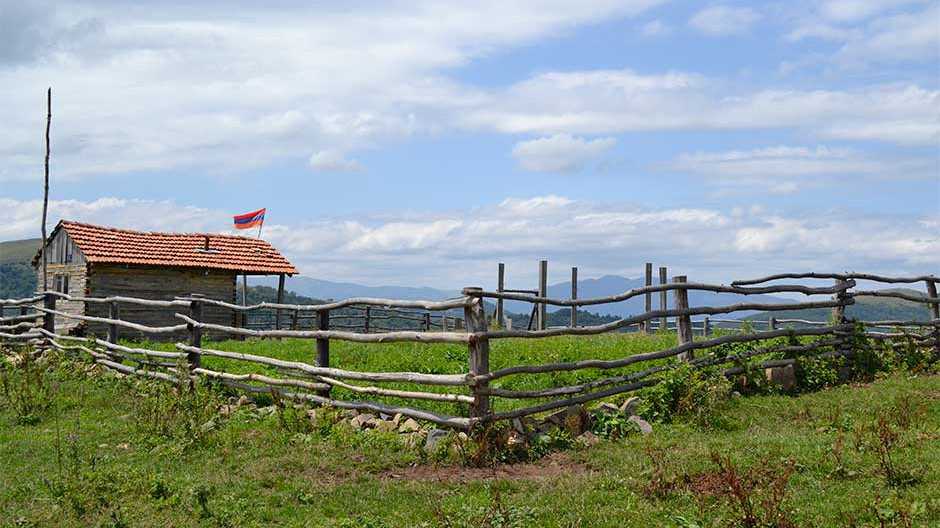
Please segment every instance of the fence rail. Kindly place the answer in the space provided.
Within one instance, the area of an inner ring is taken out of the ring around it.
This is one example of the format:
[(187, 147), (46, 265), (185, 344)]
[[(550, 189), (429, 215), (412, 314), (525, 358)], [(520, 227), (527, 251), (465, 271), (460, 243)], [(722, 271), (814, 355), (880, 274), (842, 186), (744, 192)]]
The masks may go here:
[[(350, 409), (395, 413), (457, 428), (540, 413), (633, 391), (660, 382), (660, 374), (684, 362), (695, 368), (719, 367), (728, 376), (751, 370), (793, 365), (797, 357), (850, 357), (857, 352), (859, 328), (871, 340), (893, 347), (914, 345), (940, 354), (940, 301), (936, 277), (883, 277), (865, 274), (789, 273), (721, 285), (687, 282), (684, 276), (610, 296), (581, 299), (554, 299), (544, 295), (545, 289), (488, 291), (465, 287), (460, 298), (443, 301), (422, 301), (358, 298), (315, 305), (264, 303), (246, 306), (195, 296), (159, 301), (126, 297), (90, 298), (47, 292), (29, 298), (0, 300), (0, 308), (17, 308), (21, 314), (0, 318), (0, 342), (52, 348), (88, 356), (93, 362), (122, 373), (181, 384), (203, 377), (237, 390), (276, 393), (283, 397)], [(648, 331), (676, 331), (678, 346), (614, 359), (588, 359), (572, 362), (512, 365), (490, 370), (491, 340), (594, 335), (636, 328)], [(330, 365), (331, 341), (380, 344), (393, 342), (430, 343), (466, 346), (467, 359), (464, 373), (364, 372)], [(576, 308), (620, 302), (638, 296), (648, 297), (644, 313), (596, 325), (562, 327), (527, 329), (490, 328), (483, 299), (526, 301), (533, 304), (536, 315), (548, 305)], [(290, 338), (315, 340), (315, 361), (310, 363), (211, 348), (204, 342), (209, 334), (267, 339)], [(849, 321), (844, 312), (860, 296), (886, 296), (929, 305), (930, 320)], [(800, 294), (808, 299), (778, 303), (744, 302), (719, 306), (690, 306), (688, 291), (749, 295), (773, 293)], [(180, 325), (149, 326), (119, 317), (118, 303), (173, 310)], [(744, 311), (796, 311), (829, 308), (832, 322), (785, 318), (754, 321), (719, 317)], [(122, 328), (150, 336), (187, 336), (186, 342), (176, 342), (174, 352), (118, 343)], [(857, 280), (926, 285), (924, 295), (855, 289)], [(107, 336), (65, 335), (56, 331), (56, 322), (68, 319), (107, 326)], [(109, 317), (95, 317), (56, 309), (56, 300), (110, 305)], [(233, 311), (236, 325), (209, 323), (203, 316), (206, 305)], [(514, 376), (544, 376), (543, 388), (513, 389), (503, 381)], [(577, 383), (552, 382), (553, 374), (591, 369), (595, 378)], [(752, 286), (782, 279), (822, 279), (835, 281), (830, 285), (779, 284)], [(651, 293), (674, 294), (673, 308), (651, 309)], [(246, 314), (273, 316), (273, 324), (251, 328)], [(203, 365), (202, 358), (215, 358), (213, 363), (239, 365), (239, 372), (227, 372), (224, 367)], [(422, 407), (422, 402), (451, 405), (452, 414)], [(526, 401), (522, 406), (502, 407), (493, 403)], [(728, 352), (723, 345), (748, 344)], [(414, 324), (415, 328), (399, 328), (392, 325)], [(652, 268), (647, 266), (647, 281), (651, 282)], [(383, 401), (365, 401), (362, 397), (375, 397)], [(462, 318), (449, 312), (462, 310)]]

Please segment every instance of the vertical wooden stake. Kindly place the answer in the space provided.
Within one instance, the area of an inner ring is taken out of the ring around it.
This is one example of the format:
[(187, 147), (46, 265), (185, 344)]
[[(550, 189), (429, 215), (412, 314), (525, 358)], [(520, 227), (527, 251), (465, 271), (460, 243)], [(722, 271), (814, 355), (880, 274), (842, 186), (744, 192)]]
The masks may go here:
[[(653, 263), (645, 263), (645, 286), (648, 287), (652, 285), (653, 275)], [(652, 292), (647, 292), (645, 295), (645, 313), (652, 311)], [(646, 334), (651, 332), (651, 320), (647, 320), (642, 323), (642, 329)]]
[(772, 331), (776, 330), (777, 326), (777, 323), (776, 318), (771, 316), (768, 321), (768, 330)]
[[(330, 341), (326, 338), (316, 338), (316, 357), (315, 364), (319, 367), (330, 367)], [(319, 310), (317, 314), (316, 322), (318, 330), (326, 331), (330, 329), (330, 314), (329, 310)], [(328, 397), (330, 393), (329, 388), (318, 392), (320, 396)]]
[[(51, 313), (45, 312), (43, 316), (43, 327), (47, 332), (55, 333), (55, 315)], [(49, 293), (45, 293), (43, 301), (44, 308), (48, 310), (55, 310), (56, 304), (56, 297)]]
[(292, 312), (291, 330), (297, 330), (299, 326), (299, 310), (295, 309)]
[(371, 306), (365, 306), (364, 325), (364, 333), (370, 333), (371, 313)]
[[(504, 326), (504, 301), (502, 298), (498, 298), (496, 304), (496, 326)], [(505, 263), (498, 263), (498, 272), (497, 293), (503, 293), (505, 286)]]
[[(541, 260), (539, 263), (539, 274), (538, 297), (547, 297), (547, 280), (548, 260)], [(547, 328), (547, 305), (543, 302), (538, 303), (538, 311), (537, 318), (539, 331)]]
[[(282, 304), (284, 299), (285, 277), (284, 273), (279, 275), (277, 298), (277, 303)], [(275, 329), (280, 330), (281, 318), (281, 309), (277, 308), (275, 312)]]
[[(200, 299), (204, 295), (195, 294), (191, 294), (190, 311), (190, 317), (197, 322), (202, 322), (203, 318), (203, 310), (204, 304)], [(189, 345), (193, 347), (202, 348), (202, 328), (195, 325), (190, 324), (189, 329)], [(187, 361), (190, 371), (201, 366), (201, 355), (197, 352), (189, 352), (187, 355)]]
[[(679, 346), (693, 342), (691, 317), (688, 315), (676, 315), (676, 325)], [(676, 310), (683, 310), (689, 308), (688, 293), (688, 289), (676, 289), (674, 292), (674, 304)], [(694, 359), (694, 352), (690, 350), (679, 355), (679, 359), (687, 361)], [(673, 278), (673, 283), (683, 284), (687, 282), (687, 276), (677, 276)]]
[(424, 315), (424, 331), (426, 332), (430, 332), (431, 328), (431, 316), (430, 312), (426, 312)]
[[(577, 292), (578, 272), (578, 267), (572, 267), (571, 274), (571, 300), (577, 300), (578, 290)], [(570, 319), (570, 327), (577, 327), (577, 306), (573, 305), (571, 308)]]
[[(114, 324), (109, 324), (108, 329), (108, 334), (107, 338), (108, 342), (115, 344), (118, 342), (118, 334), (119, 332), (118, 325)], [(119, 319), (119, 309), (116, 301), (111, 301), (109, 304), (109, 311), (108, 318), (115, 320)]]
[(42, 245), (42, 280), (43, 286), (42, 291), (48, 290), (47, 264), (48, 260), (47, 255), (47, 234), (46, 225), (48, 204), (49, 186), (50, 135), (51, 119), (51, 86), (47, 91), (47, 119), (45, 133), (45, 142), (44, 187), (41, 225)]
[[(667, 283), (667, 267), (659, 267), (659, 284), (663, 285)], [(667, 310), (667, 291), (664, 290), (660, 292), (660, 310)], [(661, 316), (659, 324), (659, 330), (667, 329), (667, 317)]]
[(709, 316), (705, 315), (703, 323), (703, 336), (706, 337), (709, 335), (710, 331), (710, 321)]
[[(471, 377), (489, 373), (489, 348), (488, 339), (484, 338), (472, 337), (468, 345), (469, 353), (469, 370)], [(481, 297), (474, 296), (470, 305), (464, 307), (464, 321), (468, 333), (473, 334), (480, 332), (487, 332), (488, 328)], [(475, 402), (471, 405), (470, 418), (484, 418), (489, 412), (490, 404), (488, 395), (482, 394), (478, 391), (487, 388), (488, 382), (479, 382), (479, 384), (469, 387)], [(463, 295), (468, 297), (472, 293), (482, 292), (482, 288), (467, 287), (462, 291)]]
[(443, 333), (448, 331), (448, 317), (446, 313), (446, 312), (441, 314), (441, 325)]
[[(832, 308), (832, 317), (835, 324), (842, 324), (846, 322), (845, 310), (845, 306), (843, 303), (842, 305), (836, 306)], [(833, 295), (833, 300), (845, 301), (847, 297), (845, 289)], [(836, 279), (834, 284), (838, 287), (842, 287), (846, 284), (846, 279)]]
[[(926, 288), (928, 297), (937, 298), (938, 294), (936, 282), (930, 280), (926, 281)], [(940, 303), (935, 302), (930, 304), (930, 316), (933, 321), (940, 319)], [(940, 327), (934, 325), (933, 330), (935, 337), (935, 351), (939, 358), (940, 356)]]

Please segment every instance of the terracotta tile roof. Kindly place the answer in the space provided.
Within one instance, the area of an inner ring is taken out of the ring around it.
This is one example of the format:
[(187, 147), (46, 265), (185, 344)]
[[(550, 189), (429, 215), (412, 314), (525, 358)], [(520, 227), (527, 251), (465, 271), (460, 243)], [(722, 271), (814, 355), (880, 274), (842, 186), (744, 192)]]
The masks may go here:
[[(252, 274), (297, 274), (298, 270), (271, 245), (264, 240), (238, 236), (214, 234), (192, 234), (144, 232), (113, 228), (63, 220), (55, 229), (63, 228), (74, 241), (87, 260), (92, 263), (119, 263), (223, 269)], [(209, 251), (205, 250), (207, 239)]]

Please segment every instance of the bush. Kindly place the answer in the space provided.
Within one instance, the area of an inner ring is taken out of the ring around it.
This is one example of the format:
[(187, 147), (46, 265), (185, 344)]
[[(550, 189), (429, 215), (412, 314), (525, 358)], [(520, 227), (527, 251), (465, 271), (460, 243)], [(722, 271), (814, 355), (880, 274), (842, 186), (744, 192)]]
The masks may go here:
[(222, 399), (209, 385), (197, 384), (191, 389), (185, 386), (177, 387), (161, 381), (145, 380), (136, 380), (135, 385), (137, 391), (131, 403), (133, 408), (134, 425), (142, 444), (153, 446), (161, 444), (168, 440), (176, 440), (181, 450), (200, 442), (214, 429)]
[(23, 425), (33, 425), (39, 422), (43, 413), (50, 407), (53, 397), (50, 388), (47, 369), (48, 363), (34, 354), (31, 350), (23, 349), (16, 353), (6, 356), (0, 365), (0, 404), (4, 407), (11, 409), (16, 416), (16, 422)]
[(665, 372), (658, 384), (646, 390), (643, 395), (640, 413), (645, 419), (666, 423), (682, 419), (704, 427), (714, 427), (723, 428), (729, 425), (717, 412), (723, 404), (729, 400), (732, 387), (731, 382), (720, 372), (704, 369), (694, 369), (686, 362), (675, 368)]

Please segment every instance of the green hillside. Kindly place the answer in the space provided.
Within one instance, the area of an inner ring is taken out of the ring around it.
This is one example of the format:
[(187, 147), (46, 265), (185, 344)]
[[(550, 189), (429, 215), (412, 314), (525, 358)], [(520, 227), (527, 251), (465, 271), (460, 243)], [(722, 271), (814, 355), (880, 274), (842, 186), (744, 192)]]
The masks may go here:
[(41, 239), (28, 239), (12, 241), (0, 242), (0, 298), (20, 298), (29, 296), (36, 289), (36, 275), (30, 263), (41, 245)]
[[(924, 321), (929, 320), (930, 314), (927, 305), (899, 299), (882, 297), (862, 297), (856, 299), (856, 304), (846, 307), (846, 317), (855, 319), (872, 321), (877, 320), (903, 320)], [(778, 319), (802, 319), (814, 321), (828, 321), (831, 314), (831, 309), (821, 308), (819, 309), (768, 312), (762, 312), (748, 317), (744, 319), (766, 321), (772, 316)], [(900, 292), (912, 295), (924, 296), (925, 292), (904, 288), (884, 290)]]

